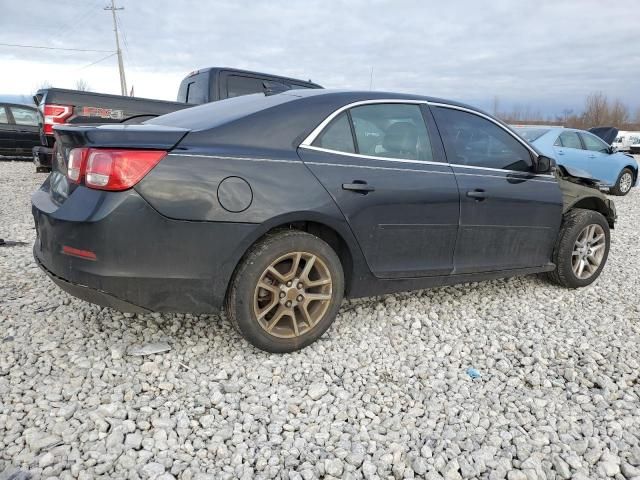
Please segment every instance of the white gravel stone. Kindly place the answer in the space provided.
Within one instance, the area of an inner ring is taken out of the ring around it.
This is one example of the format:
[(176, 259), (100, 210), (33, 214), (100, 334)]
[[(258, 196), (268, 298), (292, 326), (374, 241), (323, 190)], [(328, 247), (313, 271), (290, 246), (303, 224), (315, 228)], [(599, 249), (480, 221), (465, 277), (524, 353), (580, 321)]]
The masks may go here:
[[(334, 324), (322, 339), (294, 355), (270, 355), (247, 346), (222, 316), (173, 314), (127, 315), (75, 299), (55, 287), (31, 258), (35, 236), (29, 198), (46, 176), (34, 174), (31, 163), (0, 162), (0, 237), (26, 244), (0, 248), (0, 473), (20, 469), (36, 478), (234, 479), (239, 478), (417, 478), (562, 479), (634, 478), (640, 475), (640, 392), (637, 385), (640, 368), (640, 248), (640, 190), (615, 199), (619, 215), (608, 263), (600, 279), (588, 288), (567, 291), (533, 276), (346, 301)], [(126, 355), (128, 346), (154, 346), (145, 356)], [(465, 372), (471, 366), (483, 374), (474, 381)]]

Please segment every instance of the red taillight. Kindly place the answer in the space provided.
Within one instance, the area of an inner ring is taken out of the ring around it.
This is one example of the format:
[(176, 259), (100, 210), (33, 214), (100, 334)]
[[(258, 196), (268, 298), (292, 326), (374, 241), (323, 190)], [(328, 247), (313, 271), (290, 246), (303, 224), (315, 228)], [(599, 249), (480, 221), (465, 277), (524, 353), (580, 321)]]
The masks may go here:
[(84, 173), (86, 162), (87, 155), (89, 150), (88, 148), (75, 148), (77, 149), (72, 149), (69, 153), (67, 165), (67, 176), (69, 180), (75, 183), (80, 183)]
[(44, 118), (43, 129), (45, 134), (53, 134), (53, 126), (55, 125), (64, 124), (67, 118), (71, 116), (73, 112), (73, 107), (66, 105), (45, 104), (43, 114)]
[(81, 177), (84, 173), (85, 184), (87, 187), (106, 190), (117, 191), (129, 189), (139, 182), (160, 160), (166, 156), (167, 152), (154, 150), (131, 150), (109, 149), (88, 149), (86, 156), (86, 165), (83, 173), (81, 168)]

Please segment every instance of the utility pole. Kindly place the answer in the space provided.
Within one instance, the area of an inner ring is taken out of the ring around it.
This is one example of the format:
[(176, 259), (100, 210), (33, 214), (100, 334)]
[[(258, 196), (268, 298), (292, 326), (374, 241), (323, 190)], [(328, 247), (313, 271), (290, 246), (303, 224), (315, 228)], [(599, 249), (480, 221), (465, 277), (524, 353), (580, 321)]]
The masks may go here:
[(124, 7), (115, 8), (115, 0), (111, 0), (111, 6), (104, 7), (104, 10), (108, 10), (112, 11), (114, 28), (117, 51), (116, 49), (118, 60), (121, 91), (122, 96), (127, 96), (127, 88), (124, 69), (122, 54), (119, 41), (118, 29), (116, 15), (116, 10), (124, 10)]

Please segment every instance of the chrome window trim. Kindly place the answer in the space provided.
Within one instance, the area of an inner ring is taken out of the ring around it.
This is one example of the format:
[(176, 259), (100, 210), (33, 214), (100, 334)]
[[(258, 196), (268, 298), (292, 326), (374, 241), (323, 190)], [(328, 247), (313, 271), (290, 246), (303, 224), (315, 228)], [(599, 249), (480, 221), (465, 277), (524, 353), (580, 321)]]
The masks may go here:
[[(538, 153), (525, 141), (520, 138), (499, 122), (487, 115), (469, 108), (444, 103), (421, 100), (389, 99), (375, 99), (353, 102), (341, 107), (328, 116), (303, 140), (299, 147), (330, 153), (353, 156), (362, 158), (411, 163), (421, 163), (428, 164), (447, 165), (460, 167), (504, 172), (527, 173), (520, 171), (467, 165), (450, 163), (402, 159), (395, 159), (387, 157), (381, 157), (338, 151), (315, 146), (312, 145), (317, 138), (324, 129), (332, 120), (345, 111), (352, 108), (365, 105), (376, 104), (389, 104), (387, 103), (420, 105), (422, 104), (430, 106), (454, 109), (476, 115), (489, 121), (503, 130), (522, 145), (537, 159)], [(536, 176), (552, 177), (554, 175), (542, 174), (533, 174)]]
[(359, 154), (348, 152), (343, 152), (339, 151), (311, 145), (302, 145), (301, 143), (300, 148), (302, 148), (330, 153), (334, 154), (345, 155), (353, 157), (376, 160), (397, 162), (402, 163), (421, 164), (432, 165), (449, 166), (450, 164), (443, 162), (427, 161), (404, 159), (398, 159), (387, 157), (381, 157), (369, 155)]
[(401, 159), (397, 159), (386, 157), (381, 157), (345, 152), (338, 151), (310, 145), (300, 145), (301, 148), (329, 153), (346, 156), (381, 161), (415, 164), (436, 165), (490, 171), (509, 173), (513, 173), (525, 175), (532, 175), (536, 177), (542, 177), (553, 178), (554, 176), (550, 174), (535, 174), (518, 170), (511, 170), (487, 167), (471, 166), (467, 165), (439, 162)]
[[(475, 173), (455, 173), (452, 171), (424, 170), (412, 169), (408, 168), (384, 167), (367, 165), (347, 164), (323, 162), (306, 161), (305, 164), (309, 165), (329, 167), (350, 168), (370, 169), (379, 170), (392, 171), (439, 174), (450, 175), (457, 175), (474, 176), (504, 179), (504, 176)], [(546, 183), (555, 183), (557, 182), (535, 178), (525, 178), (524, 180)]]

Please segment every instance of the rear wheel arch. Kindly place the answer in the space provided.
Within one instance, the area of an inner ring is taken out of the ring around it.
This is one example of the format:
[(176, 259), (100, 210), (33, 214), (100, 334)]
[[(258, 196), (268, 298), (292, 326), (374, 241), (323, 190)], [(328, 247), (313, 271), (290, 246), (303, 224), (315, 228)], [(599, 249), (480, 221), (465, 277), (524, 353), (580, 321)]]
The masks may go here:
[(349, 237), (350, 232), (345, 231), (329, 219), (323, 218), (310, 219), (308, 215), (299, 216), (294, 215), (277, 218), (261, 224), (259, 229), (239, 246), (232, 277), (236, 270), (252, 247), (269, 235), (279, 231), (288, 230), (297, 230), (309, 233), (316, 236), (326, 242), (336, 253), (342, 265), (345, 283), (345, 293), (348, 295), (356, 275), (356, 264), (363, 263), (359, 259), (360, 251), (354, 239)]

